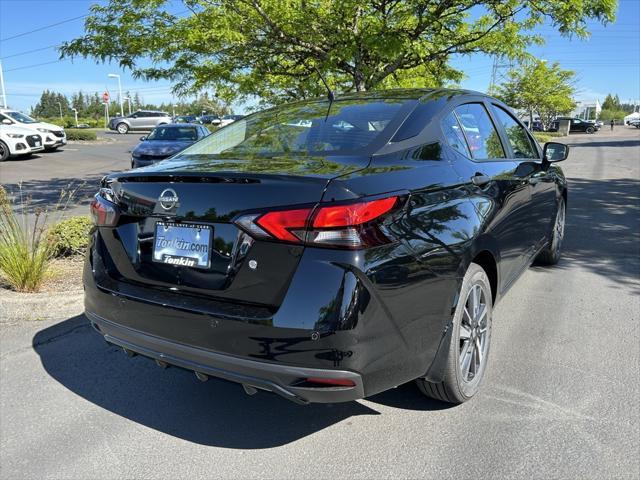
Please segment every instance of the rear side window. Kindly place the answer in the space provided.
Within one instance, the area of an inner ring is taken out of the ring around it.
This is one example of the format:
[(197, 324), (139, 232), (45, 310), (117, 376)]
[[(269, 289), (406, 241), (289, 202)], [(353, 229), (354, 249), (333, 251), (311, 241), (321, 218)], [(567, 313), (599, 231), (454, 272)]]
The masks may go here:
[(503, 126), (512, 149), (515, 158), (538, 158), (537, 150), (533, 145), (529, 136), (523, 127), (514, 119), (512, 115), (500, 107), (494, 105), (493, 108), (498, 122)]
[(456, 108), (455, 111), (462, 129), (464, 132), (473, 159), (478, 160), (485, 160), (495, 158), (505, 158), (504, 150), (498, 134), (495, 127), (483, 105), (478, 103), (470, 103)]
[(455, 114), (451, 111), (441, 122), (442, 128), (446, 141), (449, 145), (460, 153), (471, 159), (471, 155), (463, 133), (459, 123)]

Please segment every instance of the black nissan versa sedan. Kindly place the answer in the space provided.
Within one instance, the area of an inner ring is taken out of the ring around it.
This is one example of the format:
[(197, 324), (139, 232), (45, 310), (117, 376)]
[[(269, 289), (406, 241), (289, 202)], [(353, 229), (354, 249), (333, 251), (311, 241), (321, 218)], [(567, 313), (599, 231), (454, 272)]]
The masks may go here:
[(127, 354), (149, 356), (160, 366), (175, 365), (195, 372), (200, 380), (216, 377), (240, 383), (249, 395), (263, 389), (299, 403), (346, 401), (366, 397), (415, 379), (424, 394), (451, 403), (465, 402), (477, 392), (488, 363), (494, 305), (534, 260), (547, 265), (558, 262), (563, 235), (567, 189), (564, 174), (554, 163), (567, 158), (568, 146), (549, 142), (542, 149), (504, 103), (479, 93), (454, 90), (397, 90), (299, 102), (256, 113), (232, 123), (167, 160), (148, 167), (105, 177), (91, 205), (94, 222), (84, 273), (86, 315), (107, 342), (121, 346)]

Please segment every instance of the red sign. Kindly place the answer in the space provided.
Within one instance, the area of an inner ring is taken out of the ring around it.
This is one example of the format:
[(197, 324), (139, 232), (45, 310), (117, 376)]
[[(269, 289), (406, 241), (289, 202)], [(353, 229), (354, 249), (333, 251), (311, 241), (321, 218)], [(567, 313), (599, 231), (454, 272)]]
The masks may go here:
[(110, 97), (108, 92), (105, 91), (102, 96), (103, 102), (107, 103), (108, 102), (109, 102)]

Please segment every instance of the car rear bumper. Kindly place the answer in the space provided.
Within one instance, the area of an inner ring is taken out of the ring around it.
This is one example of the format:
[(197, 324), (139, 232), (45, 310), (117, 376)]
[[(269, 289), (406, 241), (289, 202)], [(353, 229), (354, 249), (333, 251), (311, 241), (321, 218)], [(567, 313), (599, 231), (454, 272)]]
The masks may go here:
[[(145, 285), (113, 274), (115, 266), (101, 245), (99, 231), (91, 239), (84, 270), (85, 308), (87, 315), (107, 341), (146, 356), (198, 372), (273, 392), (298, 402), (342, 402), (373, 395), (420, 377), (440, 381), (443, 363), (439, 361), (446, 349), (440, 349), (450, 320), (448, 314), (458, 279), (423, 276), (408, 277), (406, 271), (397, 268), (365, 274), (364, 255), (357, 251), (338, 251), (308, 248), (304, 251), (282, 301), (276, 306), (252, 304), (211, 296), (193, 296), (188, 291)], [(319, 387), (302, 382), (309, 377), (353, 380), (351, 387)], [(399, 284), (411, 284), (411, 289), (397, 289)], [(426, 307), (416, 306), (422, 298)]]
[[(202, 374), (242, 384), (243, 386), (275, 393), (286, 399), (302, 404), (313, 402), (323, 403), (351, 401), (365, 396), (362, 377), (354, 372), (343, 370), (335, 370), (317, 369), (267, 363), (205, 350), (159, 338), (117, 324), (90, 312), (85, 313), (96, 330), (102, 335), (107, 342), (120, 346), (127, 350), (167, 364), (176, 366)], [(353, 386), (345, 387), (329, 387), (311, 388), (295, 385), (310, 377), (347, 380), (353, 382)]]

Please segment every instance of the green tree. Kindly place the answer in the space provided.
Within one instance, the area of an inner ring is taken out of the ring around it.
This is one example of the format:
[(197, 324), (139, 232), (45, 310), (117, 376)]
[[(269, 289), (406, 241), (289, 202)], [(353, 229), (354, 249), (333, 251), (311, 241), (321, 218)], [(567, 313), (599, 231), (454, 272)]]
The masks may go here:
[(617, 0), (397, 0), (182, 0), (188, 14), (168, 12), (171, 0), (111, 0), (105, 5), (93, 5), (85, 24), (85, 35), (62, 45), (60, 52), (63, 57), (85, 56), (105, 62), (117, 61), (121, 67), (131, 69), (135, 77), (151, 80), (168, 79), (175, 82), (177, 93), (194, 93), (211, 87), (226, 102), (254, 95), (269, 103), (324, 94), (324, 89), (315, 71), (320, 71), (337, 92), (358, 91), (403, 86), (437, 86), (461, 80), (463, 73), (449, 64), (453, 55), (470, 55), (478, 52), (525, 59), (527, 46), (543, 43), (543, 35), (534, 33), (536, 28), (546, 22), (555, 26), (562, 35), (588, 37), (587, 22), (594, 20), (605, 24), (614, 20)]
[(561, 69), (558, 63), (549, 64), (542, 60), (534, 60), (524, 64), (508, 73), (508, 80), (496, 88), (496, 96), (512, 107), (527, 112), (531, 125), (533, 121), (534, 114), (538, 115), (543, 125), (548, 126), (556, 116), (568, 113), (576, 106), (572, 98), (575, 90), (572, 84), (574, 72)]
[(47, 90), (44, 90), (39, 101), (31, 110), (31, 114), (36, 117), (41, 117), (48, 118), (60, 116), (60, 111), (62, 111), (62, 115), (66, 115), (69, 108), (68, 99), (63, 94)]
[(620, 102), (618, 95), (607, 94), (603, 103), (602, 104), (602, 109), (607, 110), (619, 110), (622, 108)]

